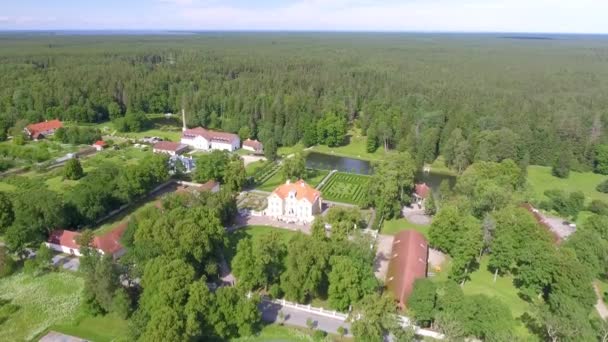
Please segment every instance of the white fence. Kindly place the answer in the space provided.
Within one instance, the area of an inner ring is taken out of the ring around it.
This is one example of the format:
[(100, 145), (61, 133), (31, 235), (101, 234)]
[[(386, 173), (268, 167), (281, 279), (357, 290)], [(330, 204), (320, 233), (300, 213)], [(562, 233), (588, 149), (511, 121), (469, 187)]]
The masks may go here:
[[(318, 315), (339, 320), (343, 322), (348, 320), (349, 315), (344, 313), (338, 312), (334, 310), (328, 310), (321, 308), (313, 307), (310, 305), (305, 305), (292, 302), (281, 299), (271, 299), (267, 297), (262, 297), (263, 301), (274, 303), (286, 307), (309, 313)], [(416, 335), (434, 338), (435, 339), (444, 339), (445, 337), (443, 334), (426, 329), (422, 329), (414, 325)], [(399, 315), (397, 317), (402, 327), (408, 327), (412, 324), (408, 317)]]
[(348, 317), (348, 315), (334, 310), (328, 310), (321, 308), (313, 307), (310, 305), (305, 305), (287, 301), (283, 299), (277, 300), (270, 299), (266, 297), (263, 297), (262, 300), (273, 303), (278, 304), (284, 307), (287, 307), (314, 314), (343, 321), (345, 321)]

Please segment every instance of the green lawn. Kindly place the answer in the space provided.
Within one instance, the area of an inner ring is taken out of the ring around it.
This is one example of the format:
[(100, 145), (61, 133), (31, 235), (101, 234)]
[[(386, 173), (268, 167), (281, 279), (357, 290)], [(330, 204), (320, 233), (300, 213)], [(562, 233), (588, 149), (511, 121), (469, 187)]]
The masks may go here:
[(249, 164), (245, 167), (246, 172), (247, 176), (253, 176), (255, 173), (263, 168), (267, 165), (267, 162), (262, 160), (258, 161), (256, 161)]
[(17, 189), (16, 188), (14, 185), (3, 182), (0, 182), (0, 191), (3, 192), (11, 192)]
[(180, 115), (175, 115), (170, 118), (165, 118), (164, 114), (146, 114), (151, 123), (150, 128), (141, 132), (116, 132), (116, 131), (112, 122), (106, 122), (95, 124), (78, 124), (82, 126), (93, 127), (100, 129), (104, 135), (114, 135), (120, 137), (135, 138), (135, 139), (154, 136), (160, 137), (166, 140), (177, 141), (181, 140), (182, 127)]
[[(313, 342), (312, 334), (308, 329), (276, 325), (278, 324), (273, 324), (264, 326), (260, 333), (256, 336), (238, 338), (230, 341), (235, 342), (266, 342), (270, 341), (275, 342)], [(350, 341), (353, 339), (347, 338), (341, 339), (337, 336), (333, 336), (332, 341)]]
[(46, 179), (45, 183), (50, 190), (60, 193), (64, 193), (77, 184), (78, 184), (78, 180), (72, 180), (64, 179), (63, 176), (57, 176), (50, 178)]
[(105, 316), (87, 317), (78, 319), (71, 323), (54, 325), (49, 328), (49, 331), (53, 331), (97, 342), (106, 342), (121, 340), (127, 341), (128, 327), (128, 321), (122, 319), (111, 314)]
[[(286, 183), (280, 170), (271, 177), (263, 183), (257, 187), (258, 190), (267, 191), (271, 192), (281, 184)], [(308, 169), (306, 177), (303, 178), (310, 186), (316, 187), (329, 172), (325, 170), (318, 170)]]
[(373, 153), (367, 153), (367, 137), (363, 136), (358, 128), (349, 131), (347, 138), (348, 143), (346, 145), (337, 147), (330, 147), (322, 145), (315, 146), (310, 150), (313, 151), (329, 154), (360, 159), (373, 161), (382, 159), (387, 154), (381, 146)]
[[(519, 319), (525, 312), (531, 313), (530, 304), (519, 297), (517, 288), (513, 284), (512, 276), (498, 277), (496, 282), (493, 281), (494, 274), (487, 269), (488, 261), (488, 255), (481, 258), (479, 269), (470, 274), (470, 280), (464, 283), (463, 291), (465, 295), (483, 294), (489, 296), (497, 298), (509, 307), (513, 316), (516, 320), (515, 332), (520, 339), (535, 341), (534, 337)], [(447, 261), (442, 271), (432, 278), (433, 281), (445, 281), (449, 272), (451, 261)]]
[(76, 312), (79, 305), (80, 295), (84, 285), (83, 279), (71, 273), (65, 272), (55, 272), (35, 277), (19, 273), (6, 278), (0, 279), (0, 298), (11, 301), (11, 304), (17, 305), (19, 309), (14, 313), (0, 326), (0, 341), (18, 341), (31, 340), (51, 326), (60, 322), (68, 321)]
[(296, 153), (301, 153), (304, 149), (305, 148), (303, 144), (299, 143), (297, 145), (291, 146), (279, 147), (277, 151), (277, 155), (280, 156), (285, 156)]
[(552, 176), (550, 167), (536, 166), (528, 166), (528, 182), (536, 200), (541, 200), (545, 199), (544, 192), (551, 189), (559, 189), (569, 192), (581, 190), (585, 194), (587, 201), (594, 199), (608, 201), (608, 194), (600, 193), (594, 189), (597, 185), (608, 178), (607, 176), (596, 174), (590, 172), (582, 173), (572, 171), (567, 179), (563, 179)]
[(340, 172), (335, 172), (321, 189), (322, 197), (327, 200), (352, 204), (362, 205), (364, 200), (366, 188), (370, 178), (369, 176)]
[(230, 263), (233, 257), (236, 253), (236, 248), (238, 243), (241, 239), (248, 238), (253, 238), (270, 233), (271, 232), (276, 232), (286, 241), (297, 233), (294, 231), (278, 228), (267, 226), (248, 226), (228, 234), (228, 241), (225, 252), (224, 254), (228, 263)]
[(419, 232), (428, 238), (428, 231), (431, 225), (423, 225), (415, 224), (411, 222), (405, 218), (397, 218), (399, 219), (385, 220), (383, 221), (381, 230), (381, 234), (394, 235), (399, 232), (403, 230), (409, 229), (413, 229)]

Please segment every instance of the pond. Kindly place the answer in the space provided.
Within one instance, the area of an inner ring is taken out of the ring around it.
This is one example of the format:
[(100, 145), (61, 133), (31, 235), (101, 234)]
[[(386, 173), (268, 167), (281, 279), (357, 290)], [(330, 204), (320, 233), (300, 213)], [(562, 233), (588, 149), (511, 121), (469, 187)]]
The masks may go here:
[[(374, 172), (369, 161), (315, 152), (311, 152), (306, 155), (306, 167), (311, 168), (325, 170), (337, 170), (351, 173), (368, 175)], [(416, 183), (424, 182), (431, 187), (434, 191), (438, 189), (442, 180), (448, 180), (450, 186), (454, 186), (457, 177), (438, 173), (424, 173), (418, 170), (415, 174)]]

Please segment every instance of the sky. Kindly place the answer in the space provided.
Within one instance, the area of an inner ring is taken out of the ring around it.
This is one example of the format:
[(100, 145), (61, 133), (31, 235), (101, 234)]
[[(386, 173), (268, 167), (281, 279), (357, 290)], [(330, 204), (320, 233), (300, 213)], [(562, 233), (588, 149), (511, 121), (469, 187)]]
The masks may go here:
[(607, 33), (608, 33), (608, 0), (0, 0), (0, 30), (240, 30), (347, 31), (511, 32)]

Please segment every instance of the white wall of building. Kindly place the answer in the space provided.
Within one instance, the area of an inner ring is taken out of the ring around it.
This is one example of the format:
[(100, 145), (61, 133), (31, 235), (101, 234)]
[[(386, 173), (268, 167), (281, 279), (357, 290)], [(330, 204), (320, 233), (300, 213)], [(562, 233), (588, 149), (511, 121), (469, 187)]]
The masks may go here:
[(306, 199), (298, 199), (291, 193), (287, 198), (283, 199), (274, 193), (268, 197), (268, 205), (266, 209), (266, 215), (281, 220), (286, 221), (303, 222), (308, 223), (314, 221), (314, 215), (320, 213), (320, 199), (318, 198), (315, 203), (311, 203)]
[(180, 143), (188, 145), (196, 149), (203, 150), (209, 150), (211, 147), (208, 140), (201, 136), (197, 136), (193, 139), (182, 138)]

